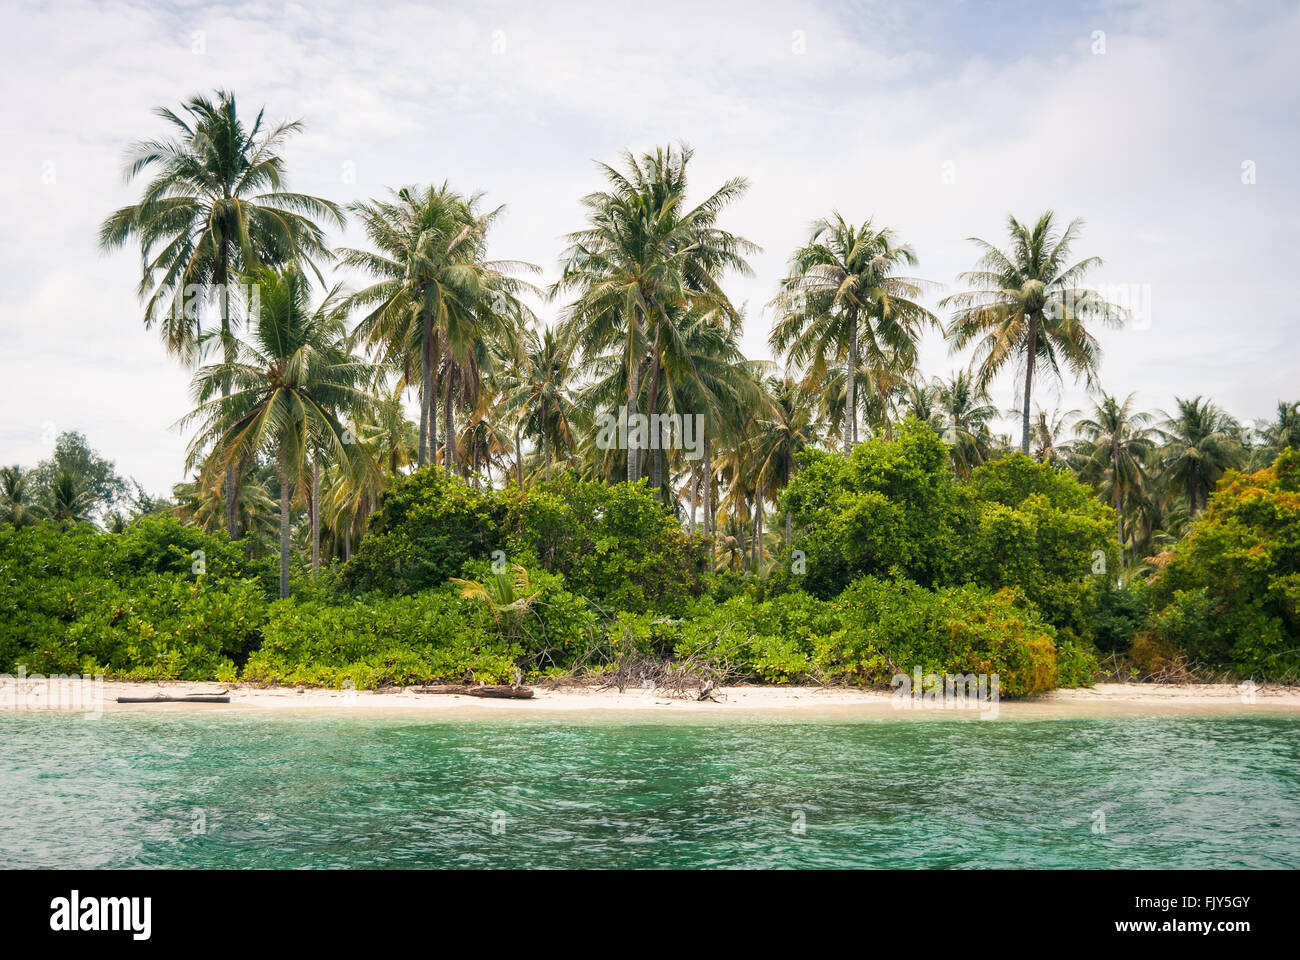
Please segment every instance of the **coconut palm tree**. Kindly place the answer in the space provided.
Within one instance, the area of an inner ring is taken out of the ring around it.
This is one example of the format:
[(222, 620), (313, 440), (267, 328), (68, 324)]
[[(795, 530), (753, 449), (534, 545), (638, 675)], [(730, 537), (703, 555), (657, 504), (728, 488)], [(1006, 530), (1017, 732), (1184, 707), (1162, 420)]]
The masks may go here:
[(1081, 411), (1074, 409), (1062, 412), (1058, 409), (1049, 413), (1040, 407), (1037, 411), (1032, 425), (1032, 456), (1038, 463), (1046, 463), (1055, 467), (1067, 467), (1070, 463), (1074, 445), (1072, 441), (1064, 439), (1064, 435), (1071, 421), (1079, 416)]
[[(838, 213), (814, 223), (809, 241), (795, 251), (780, 293), (771, 303), (779, 312), (768, 342), (776, 352), (785, 356), (788, 368), (803, 370), (805, 386), (820, 389), (833, 366), (892, 374), (898, 385), (915, 369), (918, 342), (925, 326), (938, 320), (916, 301), (926, 285), (924, 281), (897, 275), (900, 268), (913, 268), (918, 261), (911, 247), (901, 244), (893, 231), (867, 221), (855, 228)], [(858, 440), (858, 376), (848, 377), (844, 391), (844, 445), (847, 450)]]
[(947, 381), (937, 379), (935, 383), (936, 398), (941, 424), (940, 434), (949, 447), (954, 470), (959, 477), (968, 480), (973, 470), (989, 459), (991, 439), (988, 423), (997, 416), (997, 409), (987, 401), (987, 395), (976, 386), (973, 378), (967, 371), (958, 371)]
[(66, 525), (92, 521), (92, 514), (98, 502), (94, 492), (81, 476), (71, 469), (64, 467), (56, 470), (45, 493), (44, 513), (51, 519), (61, 524)]
[[(769, 378), (766, 385), (767, 408), (756, 417), (753, 451), (758, 473), (758, 487), (768, 499), (775, 501), (796, 474), (798, 454), (816, 444), (818, 439), (815, 422), (815, 403), (805, 388), (790, 376)], [(784, 519), (784, 548), (790, 550), (793, 536), (791, 515), (787, 512)]]
[(1153, 460), (1156, 444), (1151, 415), (1134, 409), (1134, 397), (1131, 393), (1121, 404), (1112, 396), (1104, 395), (1090, 416), (1077, 422), (1074, 429), (1081, 438), (1077, 451), (1080, 475), (1104, 498), (1109, 500), (1116, 514), (1118, 539), (1123, 552), (1125, 544), (1125, 513), (1129, 508), (1137, 506), (1148, 484), (1148, 469)]
[(1271, 465), (1282, 450), (1288, 447), (1300, 449), (1300, 402), (1289, 403), (1278, 401), (1275, 421), (1270, 422), (1261, 420), (1256, 422), (1255, 431), (1259, 444), (1252, 453), (1252, 469), (1262, 469)]
[(336, 252), (342, 264), (363, 271), (377, 281), (348, 298), (347, 305), (368, 310), (358, 324), (353, 337), (375, 350), (386, 367), (400, 371), (402, 382), (409, 385), (419, 373), (421, 405), (417, 466), (431, 462), (437, 443), (437, 377), (444, 401), (444, 464), (450, 468), (455, 459), (454, 424), (453, 401), (469, 381), (476, 396), (478, 372), (477, 345), (481, 338), (512, 337), (517, 325), (533, 316), (519, 298), (524, 291), (536, 291), (521, 275), (540, 271), (533, 263), (486, 259), (487, 234), (504, 208), (479, 213), (480, 195), (462, 196), (444, 183), (439, 187), (404, 186), (389, 199), (351, 205), (373, 250), (342, 248)]
[(8, 523), (19, 528), (33, 524), (44, 516), (44, 507), (39, 501), (32, 471), (25, 471), (18, 465), (0, 468), (0, 522)]
[(532, 328), (524, 330), (520, 364), (508, 367), (502, 378), (504, 397), (502, 413), (506, 419), (517, 419), (522, 436), (536, 439), (541, 449), (544, 472), (549, 479), (556, 450), (565, 454), (576, 445), (575, 420), (577, 416), (576, 403), (572, 390), (574, 386), (576, 350), (572, 341), (565, 336), (571, 332), (548, 327), (539, 332)]
[[(301, 263), (315, 269), (315, 260), (328, 258), (322, 225), (343, 226), (341, 210), (328, 200), (287, 190), (281, 149), (288, 138), (304, 129), (299, 121), (266, 125), (262, 109), (249, 126), (240, 118), (233, 93), (217, 91), (214, 100), (197, 94), (183, 104), (180, 113), (161, 106), (154, 112), (174, 128), (175, 137), (138, 141), (127, 150), (125, 176), (129, 181), (144, 173), (152, 173), (139, 202), (115, 211), (100, 226), (99, 243), (104, 250), (116, 249), (134, 237), (139, 241), (143, 272), (139, 287), (146, 327), (157, 325), (167, 350), (188, 362), (195, 362), (202, 337), (202, 304), (196, 300), (195, 289), (206, 289), (215, 295), (223, 359), (232, 362), (241, 306), (234, 290), (239, 279), (260, 269)], [(227, 476), (227, 529), (232, 537), (238, 536), (236, 476)]]
[(1166, 443), (1160, 454), (1164, 481), (1182, 487), (1187, 496), (1189, 515), (1193, 517), (1205, 506), (1210, 492), (1227, 470), (1244, 466), (1246, 452), (1240, 440), (1240, 428), (1236, 421), (1210, 402), (1198, 396), (1189, 400), (1175, 398), (1177, 409), (1173, 415), (1165, 413), (1159, 434)]
[[(192, 383), (196, 407), (179, 425), (198, 427), (189, 448), (187, 468), (203, 462), (200, 483), (211, 483), (212, 475), (266, 454), (275, 460), (280, 499), (280, 596), (287, 597), (289, 588), (290, 506), (293, 493), (305, 491), (315, 451), (324, 451), (338, 463), (354, 455), (345, 417), (373, 415), (374, 402), (366, 387), (375, 379), (376, 369), (348, 351), (343, 309), (336, 286), (314, 310), (310, 305), (310, 286), (300, 270), (292, 268), (278, 273), (266, 269), (257, 277), (261, 288), (260, 310), (232, 361), (201, 367)], [(226, 396), (221, 389), (227, 382), (232, 387)]]
[[(757, 246), (716, 226), (721, 210), (744, 194), (748, 185), (744, 178), (731, 178), (699, 205), (687, 207), (687, 168), (694, 152), (686, 145), (657, 149), (638, 158), (626, 151), (622, 171), (601, 163), (609, 188), (583, 198), (589, 225), (567, 237), (562, 276), (552, 289), (553, 298), (569, 292), (576, 298), (562, 312), (565, 339), (577, 343), (588, 357), (619, 347), (625, 382), (625, 417), (656, 409), (667, 356), (675, 352), (670, 312), (683, 315), (701, 306), (739, 315), (719, 286), (719, 278), (730, 269), (747, 276), (753, 273), (744, 257), (760, 251)], [(642, 464), (636, 442), (628, 442), (627, 477), (631, 482), (641, 478)], [(649, 379), (643, 401), (643, 375)]]
[(1085, 276), (1103, 263), (1097, 256), (1070, 263), (1071, 249), (1084, 223), (1078, 218), (1058, 234), (1053, 211), (1048, 210), (1031, 227), (1009, 216), (1010, 245), (1006, 252), (979, 238), (968, 238), (983, 251), (974, 270), (961, 274), (959, 279), (974, 289), (946, 297), (940, 304), (955, 310), (946, 332), (954, 352), (975, 345), (971, 366), (978, 388), (986, 391), (998, 373), (1014, 360), (1024, 371), (1021, 451), (1029, 454), (1033, 386), (1036, 374), (1051, 374), (1059, 380), (1063, 369), (1093, 388), (1100, 359), (1100, 346), (1086, 326), (1094, 319), (1109, 326), (1119, 326), (1123, 319), (1122, 310), (1104, 301), (1098, 293), (1078, 286)]

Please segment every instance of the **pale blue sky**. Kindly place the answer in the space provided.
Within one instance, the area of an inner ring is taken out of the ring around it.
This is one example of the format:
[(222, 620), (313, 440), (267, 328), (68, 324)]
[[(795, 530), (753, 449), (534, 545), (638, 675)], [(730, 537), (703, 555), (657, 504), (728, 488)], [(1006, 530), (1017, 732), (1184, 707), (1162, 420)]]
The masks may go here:
[[(492, 253), (537, 262), (554, 278), (562, 234), (581, 225), (578, 197), (600, 185), (593, 161), (679, 139), (696, 147), (693, 180), (700, 195), (731, 175), (746, 175), (753, 187), (723, 223), (762, 246), (752, 279), (731, 278), (726, 289), (748, 308), (745, 342), (752, 355), (767, 355), (768, 302), (809, 222), (834, 210), (892, 225), (920, 256), (919, 275), (953, 289), (956, 274), (972, 264), (971, 234), (1001, 243), (1007, 213), (1030, 219), (1046, 207), (1088, 220), (1077, 253), (1105, 258), (1096, 282), (1151, 290), (1150, 325), (1103, 335), (1102, 386), (1152, 409), (1172, 406), (1174, 396), (1209, 395), (1243, 419), (1271, 416), (1277, 399), (1300, 397), (1297, 309), (1292, 292), (1300, 194), (1296, 181), (1300, 8), (1294, 3), (812, 3), (368, 4), (3, 2), (1, 197), (7, 214), (0, 247), (0, 461), (31, 464), (47, 454), (53, 432), (77, 428), (122, 470), (162, 493), (180, 477), (185, 438), (170, 426), (187, 410), (187, 376), (140, 325), (135, 255), (100, 256), (94, 244), (98, 220), (136, 195), (117, 176), (123, 147), (133, 139), (164, 132), (150, 109), (220, 85), (235, 90), (244, 110), (304, 120), (309, 130), (286, 149), (292, 186), (346, 203), (404, 183), (448, 180), (507, 206)], [(924, 347), (924, 371), (944, 375), (966, 361), (932, 335)], [(1069, 385), (1037, 396), (1043, 406), (1083, 407), (1089, 398)], [(993, 390), (999, 408), (1013, 404), (1010, 377)], [(1242, 164), (1250, 161), (1256, 183), (1242, 183)]]

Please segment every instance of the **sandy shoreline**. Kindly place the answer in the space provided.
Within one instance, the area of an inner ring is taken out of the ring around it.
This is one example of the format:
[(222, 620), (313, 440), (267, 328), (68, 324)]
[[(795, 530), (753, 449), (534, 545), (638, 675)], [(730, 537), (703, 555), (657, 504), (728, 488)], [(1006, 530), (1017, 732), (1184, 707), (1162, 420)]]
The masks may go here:
[[(537, 689), (531, 700), (499, 700), (457, 695), (419, 694), (406, 690), (385, 693), (289, 687), (260, 687), (199, 682), (139, 682), (103, 681), (100, 698), (104, 712), (202, 711), (216, 713), (304, 713), (340, 715), (351, 713), (473, 718), (572, 714), (595, 718), (681, 717), (701, 720), (756, 717), (784, 719), (955, 719), (989, 714), (989, 703), (963, 709), (928, 709), (915, 705), (903, 710), (888, 692), (836, 688), (739, 686), (721, 689), (717, 702), (702, 702), (651, 695), (648, 691), (583, 688)], [(1300, 716), (1300, 687), (1263, 685), (1255, 689), (1252, 702), (1236, 685), (1222, 684), (1110, 684), (1060, 690), (1030, 700), (1002, 701), (995, 708), (997, 718), (1129, 715), (1282, 713)], [(230, 704), (118, 704), (115, 698), (219, 693), (227, 690)], [(29, 688), (27, 710), (40, 709), (41, 689)]]

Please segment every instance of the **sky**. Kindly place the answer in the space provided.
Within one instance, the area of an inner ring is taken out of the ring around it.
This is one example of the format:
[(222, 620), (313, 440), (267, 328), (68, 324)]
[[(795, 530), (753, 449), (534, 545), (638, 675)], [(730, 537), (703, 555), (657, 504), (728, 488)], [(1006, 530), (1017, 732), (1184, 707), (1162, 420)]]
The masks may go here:
[[(181, 479), (187, 437), (174, 426), (189, 407), (189, 375), (143, 327), (136, 251), (99, 252), (97, 224), (140, 191), (122, 180), (121, 160), (130, 142), (167, 132), (152, 110), (219, 87), (235, 91), (241, 111), (306, 124), (284, 149), (290, 187), (348, 204), (402, 185), (445, 181), (506, 207), (491, 238), (491, 256), (532, 261), (553, 281), (565, 234), (583, 225), (580, 197), (602, 186), (598, 163), (674, 141), (692, 145), (691, 196), (700, 200), (729, 177), (748, 177), (750, 190), (722, 216), (721, 225), (761, 246), (752, 277), (729, 276), (723, 286), (746, 311), (746, 353), (769, 358), (770, 302), (811, 222), (832, 212), (889, 226), (917, 252), (916, 275), (936, 283), (932, 307), (975, 262), (974, 236), (1003, 245), (1008, 214), (1029, 221), (1045, 210), (1086, 221), (1074, 252), (1104, 260), (1091, 283), (1137, 310), (1127, 329), (1102, 331), (1101, 388), (1151, 410), (1171, 409), (1176, 397), (1207, 396), (1244, 421), (1273, 417), (1277, 401), (1300, 399), (1300, 310), (1292, 293), (1299, 229), (1300, 3), (1201, 3), (749, 2), (360, 3), (0, 2), (3, 149), (0, 167), (0, 462), (33, 465), (51, 452), (58, 432), (77, 429), (123, 473), (159, 494)], [(922, 373), (946, 376), (970, 362), (932, 331), (922, 346)], [(1047, 409), (1087, 408), (1096, 398), (1068, 381), (1036, 387), (1035, 402)], [(1011, 373), (995, 382), (991, 398), (1004, 411), (1017, 401)], [(355, 232), (335, 231), (330, 244), (362, 245)], [(554, 318), (556, 304), (534, 303), (540, 317)]]

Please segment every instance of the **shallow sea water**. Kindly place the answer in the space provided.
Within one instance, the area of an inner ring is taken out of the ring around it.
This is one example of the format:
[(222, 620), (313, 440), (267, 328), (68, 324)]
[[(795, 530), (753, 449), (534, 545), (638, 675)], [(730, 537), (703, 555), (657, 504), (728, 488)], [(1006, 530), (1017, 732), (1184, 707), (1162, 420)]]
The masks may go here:
[(759, 719), (712, 724), (542, 717), (437, 721), (420, 718), (223, 714), (111, 712), (99, 718), (36, 713), (0, 715), (0, 865), (7, 867), (337, 868), (342, 867), (523, 867), (1240, 868), (1300, 866), (1300, 718), (1223, 716), (954, 720), (885, 718), (854, 722)]

